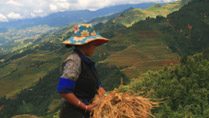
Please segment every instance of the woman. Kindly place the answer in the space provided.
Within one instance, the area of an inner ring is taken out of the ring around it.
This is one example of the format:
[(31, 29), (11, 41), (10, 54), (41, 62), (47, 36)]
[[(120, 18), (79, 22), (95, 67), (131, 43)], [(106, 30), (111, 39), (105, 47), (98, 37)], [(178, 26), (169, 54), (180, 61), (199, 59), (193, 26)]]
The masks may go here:
[(61, 96), (63, 99), (63, 103), (60, 115), (61, 118), (89, 118), (90, 111), (92, 113), (95, 106), (96, 108), (96, 104), (91, 104), (92, 100), (97, 93), (100, 95), (106, 95), (106, 92), (98, 78), (98, 76), (94, 66), (94, 62), (87, 58), (88, 57), (92, 56), (96, 47), (100, 45), (109, 41), (109, 40), (100, 36), (99, 33), (95, 32), (92, 25), (90, 24), (82, 24), (74, 27), (74, 35), (68, 39), (63, 42), (61, 42), (67, 46), (67, 47), (72, 46), (74, 46), (74, 52), (70, 54), (64, 62), (62, 68), (62, 74), (59, 83), (58, 88), (58, 92)]

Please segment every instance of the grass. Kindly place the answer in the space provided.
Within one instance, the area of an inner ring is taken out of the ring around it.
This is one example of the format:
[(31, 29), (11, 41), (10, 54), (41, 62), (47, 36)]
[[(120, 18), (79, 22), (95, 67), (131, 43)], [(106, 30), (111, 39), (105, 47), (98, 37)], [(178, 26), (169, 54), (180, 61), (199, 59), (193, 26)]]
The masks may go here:
[(37, 118), (39, 117), (32, 115), (28, 114), (24, 114), (22, 115), (18, 115), (11, 117), (14, 118)]
[(61, 106), (62, 100), (60, 99), (53, 99), (53, 100), (50, 106), (49, 107), (48, 113), (50, 113), (54, 111), (57, 107)]

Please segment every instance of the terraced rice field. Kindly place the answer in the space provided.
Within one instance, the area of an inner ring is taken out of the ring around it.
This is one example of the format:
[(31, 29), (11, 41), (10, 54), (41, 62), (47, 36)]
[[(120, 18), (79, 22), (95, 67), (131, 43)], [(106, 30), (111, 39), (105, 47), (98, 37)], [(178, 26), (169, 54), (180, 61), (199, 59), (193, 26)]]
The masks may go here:
[(132, 32), (125, 34), (123, 34), (118, 37), (113, 38), (112, 40), (116, 40), (119, 42), (117, 43), (123, 42), (127, 42), (131, 40), (135, 40), (135, 42), (133, 43), (129, 43), (127, 47), (124, 50), (116, 52), (110, 52), (111, 55), (106, 59), (105, 60), (100, 62), (101, 63), (109, 63), (109, 65), (113, 65), (115, 66), (122, 67), (121, 71), (125, 73), (129, 78), (134, 78), (140, 75), (146, 71), (149, 70), (156, 70), (161, 69), (165, 66), (167, 66), (171, 64), (171, 63), (176, 64), (179, 62), (179, 58), (178, 54), (172, 52), (161, 38), (161, 34), (152, 30), (147, 30), (145, 31), (140, 31)]

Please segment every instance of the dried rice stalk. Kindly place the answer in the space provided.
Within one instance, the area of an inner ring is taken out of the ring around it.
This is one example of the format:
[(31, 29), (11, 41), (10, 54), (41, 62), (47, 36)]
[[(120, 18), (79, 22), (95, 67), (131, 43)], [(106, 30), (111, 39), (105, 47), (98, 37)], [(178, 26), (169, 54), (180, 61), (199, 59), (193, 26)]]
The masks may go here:
[(147, 98), (143, 98), (145, 97), (131, 95), (127, 93), (120, 93), (119, 91), (113, 90), (115, 91), (111, 91), (106, 97), (102, 97), (98, 95), (94, 97), (93, 103), (97, 105), (92, 116), (92, 118), (144, 118), (153, 117), (153, 115), (151, 113), (151, 109), (158, 106), (158, 103), (156, 102), (152, 102)]

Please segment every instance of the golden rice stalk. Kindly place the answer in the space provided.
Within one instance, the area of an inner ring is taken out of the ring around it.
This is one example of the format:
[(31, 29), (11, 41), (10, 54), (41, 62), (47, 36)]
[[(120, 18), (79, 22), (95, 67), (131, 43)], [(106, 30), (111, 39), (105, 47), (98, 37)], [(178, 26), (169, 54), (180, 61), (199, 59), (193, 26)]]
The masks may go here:
[(118, 91), (115, 90), (110, 92), (109, 93), (106, 97), (102, 97), (98, 95), (94, 97), (93, 104), (97, 104), (97, 106), (95, 109), (93, 115), (92, 113), (92, 118), (146, 118), (153, 117), (153, 115), (151, 113), (151, 109), (158, 106), (158, 103), (156, 102), (151, 102), (149, 98), (145, 98), (141, 96), (137, 96), (131, 95), (127, 93), (121, 93)]

